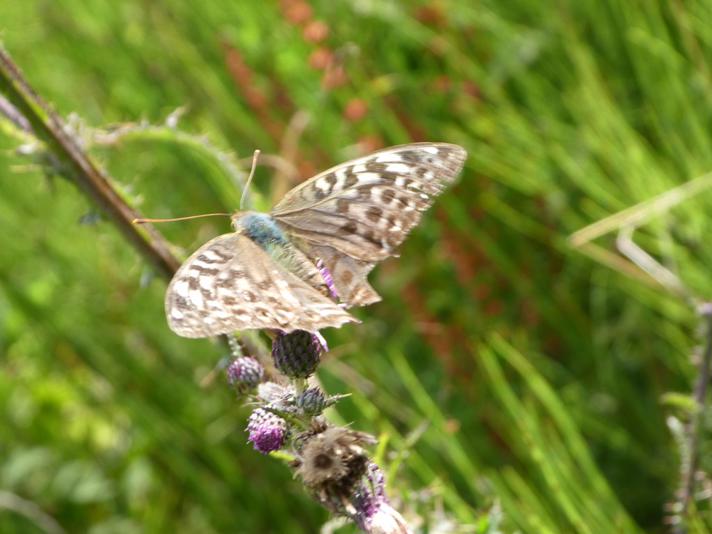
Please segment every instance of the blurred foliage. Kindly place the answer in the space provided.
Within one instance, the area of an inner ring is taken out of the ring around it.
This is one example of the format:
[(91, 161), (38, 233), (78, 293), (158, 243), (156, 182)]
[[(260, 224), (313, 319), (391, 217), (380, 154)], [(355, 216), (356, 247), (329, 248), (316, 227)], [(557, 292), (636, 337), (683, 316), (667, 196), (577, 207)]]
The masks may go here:
[[(151, 217), (234, 210), (240, 197), (231, 163), (258, 148), (288, 169), (259, 168), (254, 199), (262, 210), (301, 178), (370, 149), (419, 139), (461, 143), (471, 154), (460, 183), (441, 198), (403, 248), (399, 259), (386, 261), (371, 277), (385, 301), (357, 313), (364, 323), (325, 333), (334, 351), (319, 376), (329, 392), (354, 392), (333, 416), (379, 436), (392, 494), (425, 532), (484, 531), (553, 533), (666, 532), (665, 506), (677, 490), (680, 455), (674, 425), (689, 416), (698, 318), (689, 306), (646, 278), (599, 264), (566, 241), (572, 232), (712, 170), (712, 5), (708, 2), (565, 1), (561, 2), (438, 0), (412, 2), (389, 0), (235, 2), (31, 0), (0, 3), (0, 36), (33, 85), (65, 116), (76, 112), (74, 126), (132, 204)], [(200, 386), (225, 351), (214, 342), (178, 339), (164, 325), (163, 285), (110, 225), (92, 216), (94, 209), (72, 186), (16, 151), (19, 142), (5, 126), (0, 132), (0, 296), (0, 489), (35, 505), (68, 532), (314, 532), (327, 519), (279, 462), (251, 451), (243, 431), (246, 416), (222, 381)], [(673, 271), (700, 299), (712, 299), (710, 236), (712, 193), (703, 192), (640, 227), (635, 242)], [(161, 226), (184, 255), (212, 236), (228, 230), (228, 223), (214, 219)], [(37, 523), (0, 500), (0, 532), (40, 532)], [(161, 124), (178, 107), (186, 109), (177, 127), (139, 128), (112, 138), (111, 124)], [(712, 532), (708, 501), (698, 501), (689, 532)], [(710, 417), (703, 424), (702, 467), (710, 469)], [(614, 255), (614, 233), (596, 243)]]

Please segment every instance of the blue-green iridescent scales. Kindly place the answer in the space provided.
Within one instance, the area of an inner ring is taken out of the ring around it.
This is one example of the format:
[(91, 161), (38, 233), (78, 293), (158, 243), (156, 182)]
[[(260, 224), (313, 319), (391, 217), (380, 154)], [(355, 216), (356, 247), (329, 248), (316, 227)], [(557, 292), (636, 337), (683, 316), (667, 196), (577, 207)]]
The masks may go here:
[[(465, 149), (448, 143), (415, 143), (388, 148), (337, 166), (309, 179), (286, 194), (270, 213), (238, 212), (231, 218), (235, 232), (217, 237), (205, 244), (184, 262), (169, 285), (166, 296), (166, 314), (170, 328), (184, 337), (206, 337), (246, 329), (277, 329), (287, 332), (298, 330), (316, 331), (329, 326), (335, 327), (357, 320), (344, 309), (355, 305), (367, 305), (381, 299), (365, 279), (376, 263), (396, 254), (397, 248), (434, 200), (460, 173), (466, 157)], [(328, 286), (322, 273), (328, 269)]]

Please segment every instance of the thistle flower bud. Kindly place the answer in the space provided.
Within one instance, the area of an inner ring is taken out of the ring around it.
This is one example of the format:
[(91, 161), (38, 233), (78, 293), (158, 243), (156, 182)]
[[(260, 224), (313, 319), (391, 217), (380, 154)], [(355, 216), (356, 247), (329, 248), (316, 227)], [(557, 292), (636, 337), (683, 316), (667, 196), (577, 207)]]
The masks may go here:
[(251, 357), (241, 357), (233, 360), (227, 367), (226, 372), (228, 382), (240, 393), (248, 393), (259, 385), (264, 375), (264, 370), (261, 364), (255, 359)]
[(251, 442), (256, 450), (264, 454), (280, 449), (285, 443), (288, 432), (287, 422), (283, 419), (267, 410), (258, 407), (250, 416), (248, 422), (247, 430), (249, 434), (248, 441)]
[(323, 410), (332, 405), (338, 400), (338, 397), (328, 397), (319, 387), (310, 387), (297, 396), (295, 400), (296, 407), (306, 416), (315, 416), (321, 414)]
[(322, 336), (305, 331), (299, 330), (287, 334), (279, 333), (272, 343), (272, 354), (275, 365), (280, 372), (291, 378), (306, 378), (313, 374), (319, 364), (321, 355), (326, 351)]

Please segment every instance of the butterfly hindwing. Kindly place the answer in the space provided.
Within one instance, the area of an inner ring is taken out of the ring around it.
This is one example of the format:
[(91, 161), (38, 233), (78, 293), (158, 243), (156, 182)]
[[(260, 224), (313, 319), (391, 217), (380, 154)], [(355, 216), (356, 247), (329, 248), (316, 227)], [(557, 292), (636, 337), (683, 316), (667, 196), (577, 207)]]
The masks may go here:
[(377, 292), (371, 287), (365, 278), (375, 265), (375, 263), (361, 262), (328, 246), (311, 246), (310, 251), (311, 256), (322, 260), (329, 271), (339, 299), (350, 306), (365, 306), (382, 300)]
[(245, 329), (279, 329), (287, 332), (298, 329), (312, 331), (331, 326), (337, 327), (347, 322), (356, 320), (341, 307), (297, 277), (276, 264), (258, 245), (243, 235), (233, 233), (217, 237), (205, 244), (184, 262), (171, 281), (166, 294), (166, 314), (171, 330), (184, 337), (207, 337)]

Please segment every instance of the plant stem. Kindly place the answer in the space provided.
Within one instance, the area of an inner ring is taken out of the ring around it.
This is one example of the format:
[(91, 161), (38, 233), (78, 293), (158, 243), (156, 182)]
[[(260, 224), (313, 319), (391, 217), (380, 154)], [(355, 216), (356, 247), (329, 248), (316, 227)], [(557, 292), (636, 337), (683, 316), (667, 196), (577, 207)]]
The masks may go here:
[(128, 241), (164, 276), (170, 278), (180, 265), (179, 261), (172, 255), (167, 242), (155, 229), (147, 225), (140, 229), (132, 221), (141, 215), (126, 203), (109, 181), (107, 174), (94, 163), (70, 134), (59, 115), (51, 109), (31, 87), (5, 49), (0, 45), (0, 92), (4, 94), (9, 102), (26, 121), (36, 136), (58, 160), (61, 174), (69, 177), (112, 221), (119, 229)]
[(678, 512), (681, 520), (674, 528), (675, 534), (683, 534), (687, 531), (686, 522), (689, 506), (694, 494), (695, 480), (699, 451), (699, 433), (700, 421), (704, 413), (706, 397), (712, 362), (712, 303), (705, 303), (700, 306), (700, 314), (705, 323), (705, 346), (702, 360), (693, 396), (695, 403), (695, 408), (685, 429), (685, 436), (687, 440), (687, 448), (688, 458), (682, 460), (681, 477), (681, 484), (678, 497)]
[(297, 395), (301, 394), (306, 390), (307, 386), (307, 380), (302, 378), (296, 378), (292, 380)]
[[(58, 173), (71, 179), (110, 219), (134, 248), (167, 279), (171, 278), (180, 265), (180, 261), (170, 252), (169, 244), (158, 231), (149, 224), (136, 225), (132, 222), (142, 215), (127, 203), (112, 185), (106, 172), (97, 166), (70, 133), (60, 116), (32, 88), (6, 50), (0, 45), (0, 94), (4, 94), (7, 100), (0, 96), (0, 114), (8, 118), (20, 131), (34, 135), (36, 139), (44, 144), (49, 154), (49, 160)], [(251, 352), (269, 367), (271, 361), (264, 346), (250, 342)], [(228, 336), (220, 336), (222, 342), (229, 347)]]

